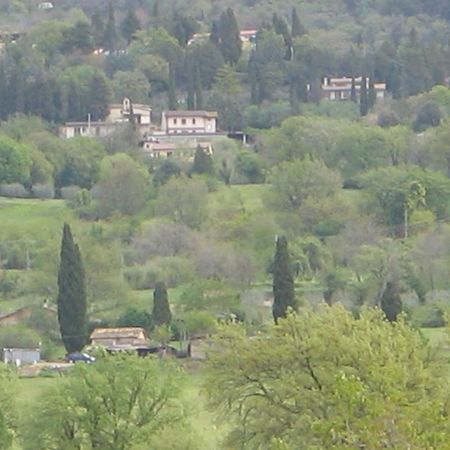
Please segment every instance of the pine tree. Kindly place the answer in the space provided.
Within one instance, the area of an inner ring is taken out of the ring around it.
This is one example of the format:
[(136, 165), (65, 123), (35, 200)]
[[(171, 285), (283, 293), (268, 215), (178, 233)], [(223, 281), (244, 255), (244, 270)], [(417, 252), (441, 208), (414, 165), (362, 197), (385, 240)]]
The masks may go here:
[(85, 274), (78, 245), (74, 243), (70, 227), (66, 222), (63, 229), (58, 277), (58, 295), (57, 299), (58, 313), (58, 318), (62, 339), (67, 352), (70, 353), (81, 350), (86, 343), (87, 331), (87, 323), (86, 312), (87, 308), (85, 282)]
[(351, 85), (351, 101), (355, 103), (357, 103), (356, 83), (354, 76), (352, 76)]
[(368, 112), (369, 106), (368, 101), (367, 84), (367, 80), (366, 76), (361, 78), (360, 93), (360, 115), (362, 116), (366, 116)]
[(112, 2), (110, 2), (108, 12), (108, 18), (105, 29), (103, 41), (106, 48), (110, 51), (114, 51), (116, 48), (118, 38), (116, 29), (114, 9)]
[(158, 282), (155, 286), (153, 297), (153, 303), (152, 318), (154, 326), (169, 325), (172, 319), (166, 286), (164, 282)]
[(226, 62), (234, 65), (239, 61), (242, 51), (242, 42), (240, 38), (240, 32), (238, 24), (232, 9), (229, 8), (221, 14), (219, 24), (219, 32), (220, 40), (219, 45), (223, 56)]
[(169, 109), (172, 110), (176, 110), (177, 108), (176, 88), (175, 77), (174, 73), (173, 66), (171, 63), (169, 66), (169, 78), (168, 93), (168, 97)]
[(195, 72), (194, 80), (196, 105), (195, 106), (197, 110), (201, 110), (203, 107), (203, 97), (202, 86), (201, 75), (199, 67), (197, 65)]
[(192, 173), (199, 174), (203, 174), (212, 175), (214, 171), (213, 161), (210, 155), (205, 152), (200, 146), (198, 146), (195, 153), (192, 169)]
[(395, 322), (398, 316), (402, 311), (402, 303), (398, 286), (398, 283), (394, 281), (389, 281), (387, 283), (381, 299), (381, 308), (385, 314), (387, 319), (391, 322)]
[(140, 22), (135, 13), (133, 9), (129, 8), (127, 15), (121, 23), (120, 28), (122, 35), (126, 40), (128, 44), (131, 42), (133, 36), (141, 27)]
[(275, 323), (277, 323), (279, 318), (285, 318), (289, 307), (296, 309), (297, 304), (296, 303), (294, 285), (291, 262), (288, 250), (288, 244), (286, 238), (282, 236), (277, 238), (276, 244), (276, 248), (273, 271), (273, 291), (274, 297), (273, 308), (272, 310)]
[(301, 22), (298, 16), (296, 8), (293, 8), (292, 13), (292, 19), (291, 32), (292, 38), (298, 37), (303, 35), (306, 34), (306, 30), (302, 23)]

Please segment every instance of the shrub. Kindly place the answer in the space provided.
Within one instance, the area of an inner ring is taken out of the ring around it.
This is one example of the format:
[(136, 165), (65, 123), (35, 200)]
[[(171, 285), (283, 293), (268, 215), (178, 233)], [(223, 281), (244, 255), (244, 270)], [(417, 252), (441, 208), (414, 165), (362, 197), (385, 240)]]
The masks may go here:
[(22, 184), (18, 183), (13, 183), (9, 184), (4, 184), (0, 185), (0, 195), (5, 197), (16, 198), (27, 198), (29, 195), (28, 191), (25, 188)]
[(52, 199), (55, 197), (55, 193), (54, 186), (50, 184), (35, 184), (32, 188), (31, 190), (34, 197), (41, 199)]

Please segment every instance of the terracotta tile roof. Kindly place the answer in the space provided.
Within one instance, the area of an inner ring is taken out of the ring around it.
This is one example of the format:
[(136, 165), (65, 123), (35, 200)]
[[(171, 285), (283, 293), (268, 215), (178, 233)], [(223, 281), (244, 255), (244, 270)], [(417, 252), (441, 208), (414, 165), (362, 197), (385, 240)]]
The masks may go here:
[(120, 328), (98, 328), (93, 331), (91, 335), (91, 339), (101, 339), (101, 338), (105, 339), (110, 338), (133, 338), (137, 339), (141, 338), (143, 332), (145, 336), (145, 333), (144, 329), (139, 327), (124, 327)]

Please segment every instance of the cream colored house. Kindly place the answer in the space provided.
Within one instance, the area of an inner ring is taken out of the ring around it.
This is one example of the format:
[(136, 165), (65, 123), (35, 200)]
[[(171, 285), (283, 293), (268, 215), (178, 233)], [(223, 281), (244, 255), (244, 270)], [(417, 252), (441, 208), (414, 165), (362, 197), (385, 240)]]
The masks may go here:
[(210, 111), (166, 111), (162, 113), (161, 130), (168, 135), (173, 134), (215, 134), (217, 130), (217, 121), (218, 113)]
[(111, 134), (116, 128), (116, 124), (110, 122), (90, 121), (85, 121), (81, 122), (68, 122), (63, 125), (59, 129), (59, 136), (67, 139), (79, 136), (84, 137), (88, 137), (92, 138), (99, 137), (105, 137)]
[(197, 142), (197, 139), (178, 142), (177, 143), (164, 141), (163, 142), (153, 139), (151, 140), (145, 140), (140, 143), (144, 154), (155, 160), (172, 158), (187, 161), (193, 161), (197, 148), (201, 148), (206, 154), (211, 155), (213, 154), (213, 148), (211, 142)]
[(97, 345), (109, 348), (116, 348), (125, 347), (129, 348), (143, 346), (148, 346), (148, 341), (144, 329), (139, 327), (125, 327), (121, 328), (98, 328), (93, 331), (90, 337), (90, 341), (92, 345)]
[[(321, 87), (321, 96), (326, 99), (335, 101), (344, 100), (351, 100), (352, 78), (348, 77), (324, 77)], [(374, 86), (377, 100), (383, 100), (386, 96), (386, 84), (376, 82)], [(363, 78), (362, 76), (355, 78), (355, 90), (357, 97), (359, 97)], [(367, 76), (366, 81), (366, 88), (369, 89), (370, 80)]]
[(151, 126), (151, 112), (152, 110), (150, 106), (142, 104), (132, 103), (129, 98), (124, 98), (122, 104), (111, 104), (109, 107), (110, 112), (106, 119), (107, 122), (119, 123), (124, 122), (131, 122), (131, 112), (134, 119), (134, 123), (139, 126)]

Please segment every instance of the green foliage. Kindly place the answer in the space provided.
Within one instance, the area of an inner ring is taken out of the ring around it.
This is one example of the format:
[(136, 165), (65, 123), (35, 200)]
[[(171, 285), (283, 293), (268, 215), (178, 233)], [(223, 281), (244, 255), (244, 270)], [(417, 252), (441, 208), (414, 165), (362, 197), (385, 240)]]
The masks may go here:
[(236, 175), (239, 180), (244, 183), (256, 184), (263, 183), (265, 179), (265, 165), (263, 160), (255, 153), (248, 150), (241, 150), (237, 155), (234, 161), (234, 167)]
[(226, 63), (235, 64), (239, 61), (242, 51), (242, 43), (239, 34), (239, 27), (234, 12), (231, 8), (229, 8), (221, 14), (219, 22), (219, 46)]
[[(308, 308), (297, 315), (291, 315), (258, 339), (249, 339), (239, 330), (227, 329), (223, 339), (217, 343), (218, 352), (211, 352), (206, 387), (212, 405), (226, 417), (234, 419), (227, 441), (230, 447), (243, 446), (256, 449), (271, 448), (295, 449), (300, 448), (355, 448), (364, 446), (376, 450), (388, 446), (400, 448), (407, 444), (420, 448), (445, 447), (446, 423), (445, 410), (435, 407), (444, 403), (446, 382), (438, 364), (429, 360), (429, 350), (418, 333), (401, 320), (394, 326), (386, 320), (380, 310), (365, 310), (358, 319), (340, 305), (331, 307), (323, 306), (314, 312)], [(267, 446), (279, 442), (284, 446)]]
[(204, 175), (214, 175), (214, 167), (212, 157), (203, 149), (199, 146), (196, 150), (192, 167), (191, 171), (195, 174)]
[(13, 444), (14, 430), (17, 426), (15, 413), (15, 409), (13, 404), (13, 400), (15, 393), (15, 377), (12, 371), (5, 367), (0, 367), (0, 450), (9, 450)]
[(5, 183), (13, 183), (15, 182), (24, 183), (29, 180), (31, 167), (31, 161), (29, 149), (25, 146), (16, 142), (7, 136), (0, 136), (0, 184)]
[(144, 310), (140, 310), (132, 307), (128, 307), (122, 315), (117, 319), (116, 324), (117, 327), (141, 327), (149, 331), (152, 325), (152, 320), (151, 316), (148, 312)]
[(442, 113), (437, 103), (431, 100), (425, 103), (418, 108), (416, 118), (413, 124), (413, 129), (417, 132), (421, 132), (425, 130), (430, 127), (436, 127), (440, 125), (442, 118)]
[(115, 355), (111, 357), (103, 357), (89, 367), (85, 365), (77, 365), (66, 379), (50, 388), (40, 400), (37, 409), (29, 421), (23, 441), (24, 449), (43, 450), (58, 450), (62, 448), (72, 448), (75, 443), (85, 450), (98, 448), (120, 450), (139, 448), (159, 431), (181, 421), (183, 409), (178, 399), (182, 380), (180, 370), (172, 364), (150, 359), (144, 359), (133, 356)]
[(159, 191), (156, 202), (156, 212), (162, 216), (167, 216), (176, 222), (179, 222), (193, 228), (199, 228), (208, 215), (208, 207), (207, 188), (204, 182), (198, 179), (189, 179), (185, 177), (179, 177), (177, 178), (171, 178)]
[(153, 324), (158, 327), (162, 325), (169, 325), (172, 319), (166, 286), (164, 282), (158, 282), (155, 287), (153, 295), (153, 303), (152, 316)]
[(398, 284), (394, 281), (388, 281), (386, 287), (381, 298), (381, 303), (380, 305), (388, 321), (393, 322), (397, 321), (399, 315), (402, 311), (402, 303), (399, 290)]
[(123, 153), (120, 153), (107, 157), (101, 163), (99, 180), (98, 185), (100, 192), (101, 202), (98, 209), (105, 215), (109, 215), (115, 212), (127, 215), (131, 215), (136, 213), (143, 208), (146, 198), (146, 192), (148, 181), (148, 175), (144, 167), (135, 161), (129, 156)]
[(282, 236), (277, 238), (276, 245), (276, 249), (273, 267), (273, 291), (274, 297), (272, 310), (275, 323), (277, 324), (280, 318), (285, 318), (290, 307), (294, 311), (297, 307), (291, 261), (288, 249), (288, 244), (286, 238)]
[(58, 295), (57, 299), (58, 311), (58, 319), (60, 327), (61, 336), (68, 353), (81, 350), (85, 344), (87, 336), (86, 299), (85, 274), (78, 245), (74, 243), (70, 227), (66, 222), (63, 229), (58, 276)]

